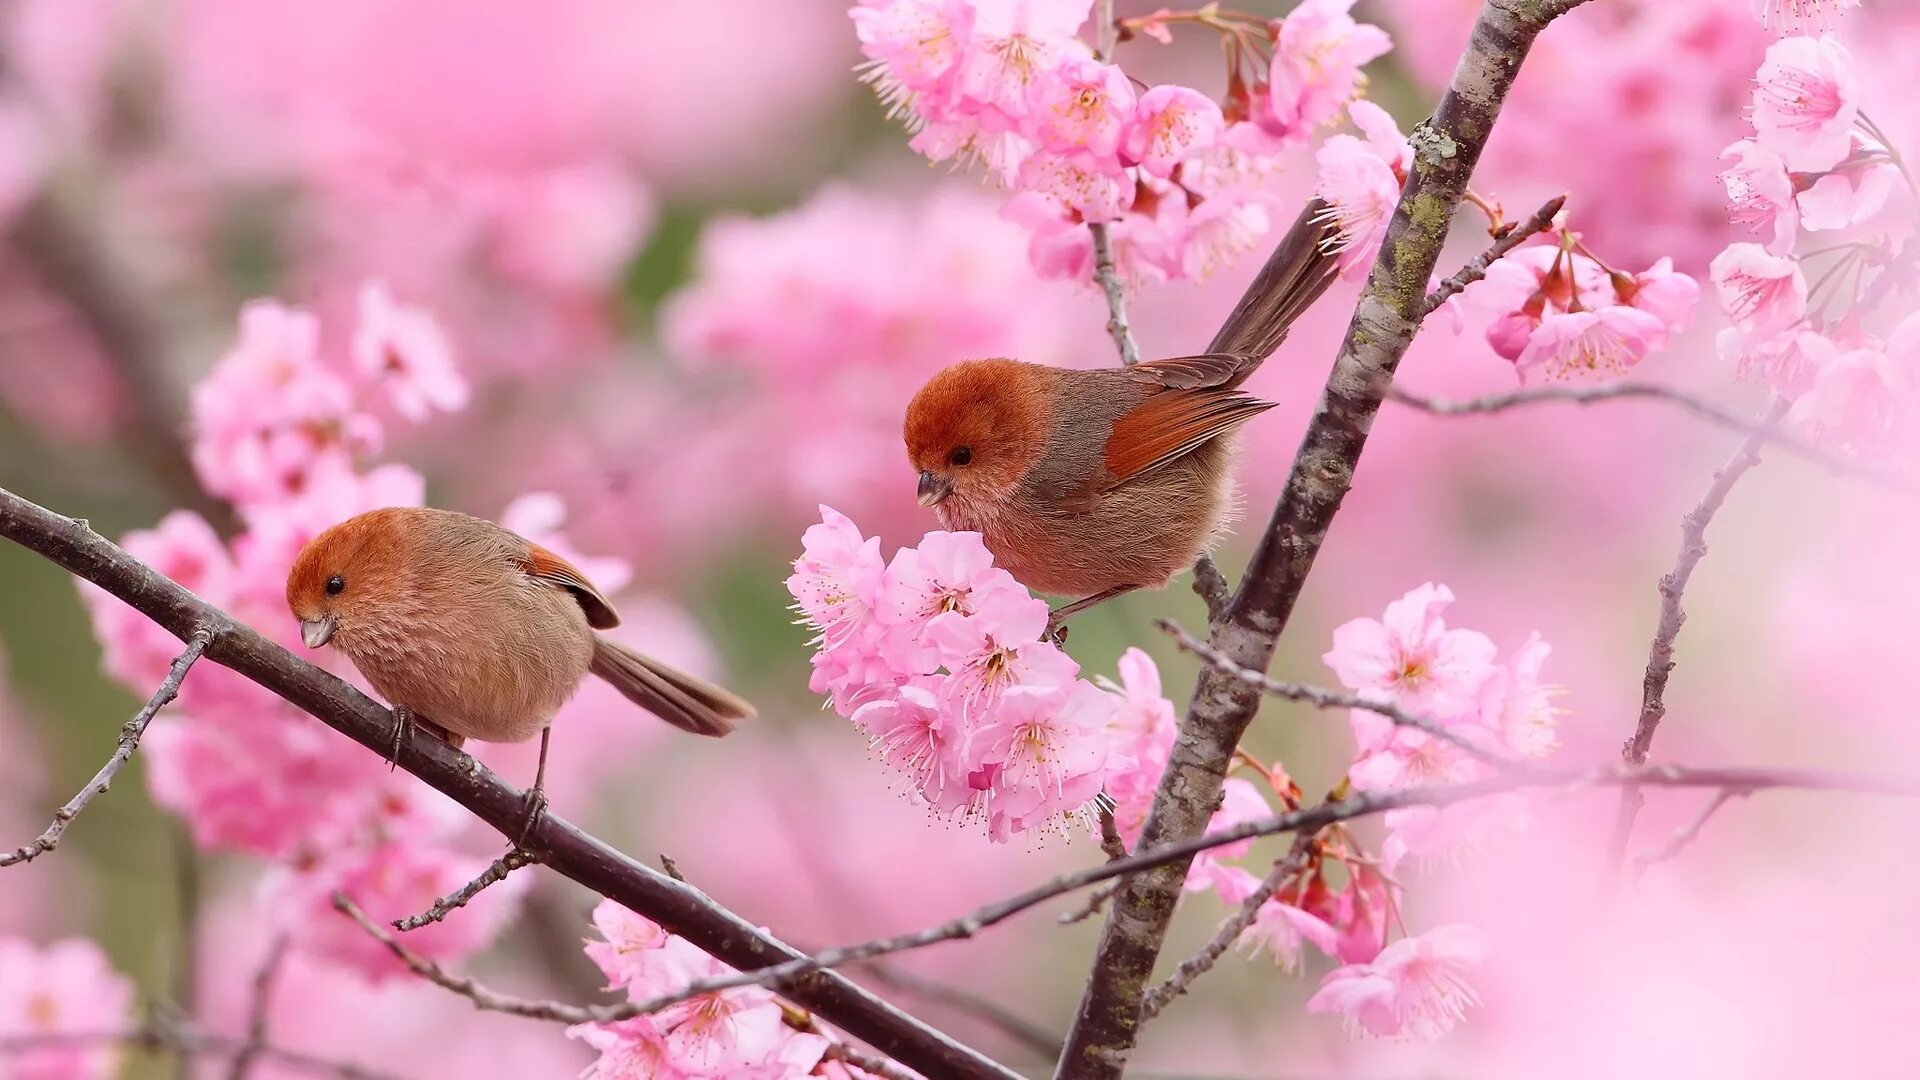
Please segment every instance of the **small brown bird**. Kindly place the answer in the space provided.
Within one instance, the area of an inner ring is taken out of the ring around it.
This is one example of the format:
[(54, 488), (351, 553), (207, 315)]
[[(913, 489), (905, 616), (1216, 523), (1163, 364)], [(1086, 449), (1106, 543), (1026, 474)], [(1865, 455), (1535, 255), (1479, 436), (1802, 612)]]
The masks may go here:
[(1109, 369), (1067, 370), (1005, 358), (956, 363), (937, 374), (915, 395), (906, 412), (904, 435), (922, 506), (932, 506), (946, 529), (979, 531), (998, 564), (1031, 589), (1080, 598), (1054, 612), (1055, 626), (1071, 614), (1131, 590), (1160, 587), (1204, 552), (1220, 534), (1233, 508), (1231, 435), (1245, 422), (1274, 405), (1237, 389), (1279, 345), (1291, 323), (1325, 291), (1335, 271), (1324, 204), (1315, 199), (1297, 220), (1205, 353)]
[(529, 826), (544, 807), (543, 781), (552, 718), (589, 672), (608, 681), (628, 699), (682, 729), (709, 737), (728, 734), (733, 721), (753, 716), (752, 706), (727, 691), (641, 655), (594, 632), (619, 625), (619, 617), (602, 592), (559, 556), (489, 521), (439, 509), (391, 508), (361, 514), (320, 533), (298, 554), (287, 580), (287, 601), (310, 649), (333, 643), (396, 710), (395, 759), (414, 718), (429, 723), (457, 747), (468, 737), (487, 742), (519, 742), (541, 735), (540, 765), (529, 799)]

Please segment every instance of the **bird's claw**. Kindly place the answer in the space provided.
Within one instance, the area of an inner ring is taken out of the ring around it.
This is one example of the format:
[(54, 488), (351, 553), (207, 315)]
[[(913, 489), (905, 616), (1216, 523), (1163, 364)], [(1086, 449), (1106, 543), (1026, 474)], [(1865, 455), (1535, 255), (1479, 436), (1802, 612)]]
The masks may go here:
[(516, 849), (524, 849), (528, 838), (533, 828), (544, 815), (549, 804), (542, 788), (536, 787), (527, 792), (525, 798), (526, 809), (522, 824), (515, 840)]
[(1068, 636), (1068, 626), (1058, 613), (1051, 613), (1042, 636), (1042, 640), (1051, 642), (1060, 646), (1064, 646)]
[(404, 705), (395, 705), (392, 710), (394, 721), (394, 733), (389, 753), (387, 757), (390, 772), (394, 771), (402, 748), (410, 738), (413, 721), (411, 709)]

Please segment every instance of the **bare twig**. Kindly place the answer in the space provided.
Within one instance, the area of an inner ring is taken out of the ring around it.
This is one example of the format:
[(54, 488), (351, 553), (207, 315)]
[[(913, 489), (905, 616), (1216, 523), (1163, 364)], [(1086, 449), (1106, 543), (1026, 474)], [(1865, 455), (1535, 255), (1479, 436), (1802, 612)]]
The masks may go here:
[[(212, 633), (204, 655), (272, 692), (374, 752), (385, 754), (392, 747), (393, 715), (335, 676), (312, 666), (140, 562), (77, 520), (64, 518), (0, 488), (0, 534), (114, 595), (185, 641), (202, 628)], [(652, 920), (731, 967), (746, 970), (804, 956), (695, 889), (652, 870), (549, 812), (536, 819), (521, 844), (556, 872)], [(837, 1028), (925, 1075), (1015, 1080), (1016, 1074), (835, 974), (788, 981), (785, 994)], [(399, 765), (507, 837), (518, 836), (526, 822), (524, 794), (466, 755), (420, 731), (400, 749)]]
[(1638, 854), (1634, 858), (1635, 874), (1642, 873), (1653, 864), (1672, 859), (1697, 838), (1709, 819), (1725, 804), (1735, 798), (1747, 796), (1748, 790), (1735, 788), (1722, 788), (1714, 796), (1688, 824), (1678, 830), (1664, 843), (1658, 847)]
[(1060, 925), (1072, 925), (1086, 920), (1100, 913), (1117, 890), (1117, 885), (1110, 884), (1091, 891), (1083, 904), (1059, 915), (1056, 919)]
[(1525, 768), (1524, 763), (1465, 737), (1430, 718), (1408, 712), (1392, 702), (1375, 700), (1344, 692), (1273, 679), (1257, 671), (1239, 666), (1218, 650), (1195, 638), (1171, 620), (1158, 619), (1154, 625), (1174, 638), (1181, 649), (1199, 658), (1212, 669), (1255, 688), (1268, 695), (1305, 703), (1320, 709), (1359, 709), (1377, 714), (1397, 725), (1417, 730), (1458, 747), (1472, 756), (1501, 768)]
[[(1113, 340), (1122, 364), (1129, 366), (1140, 361), (1140, 352), (1130, 326), (1124, 289), (1115, 265), (1109, 228), (1105, 223), (1089, 223), (1094, 267), (1094, 277), (1104, 296), (1108, 311), (1107, 331)], [(1095, 18), (1097, 23), (1097, 59), (1110, 62), (1116, 46), (1118, 27), (1114, 17), (1113, 0), (1096, 0)]]
[(1315, 833), (1303, 832), (1297, 836), (1288, 854), (1276, 860), (1268, 874), (1229, 916), (1224, 919), (1205, 945), (1185, 961), (1162, 983), (1148, 992), (1143, 1001), (1141, 1020), (1142, 1024), (1153, 1019), (1170, 1003), (1185, 992), (1197, 978), (1209, 971), (1255, 921), (1262, 906), (1294, 875), (1304, 868), (1313, 849)]
[(1423, 317), (1435, 311), (1453, 296), (1484, 277), (1492, 264), (1531, 237), (1549, 228), (1568, 197), (1563, 194), (1549, 200), (1524, 222), (1498, 236), (1490, 246), (1450, 277), (1441, 282), (1424, 300), (1421, 312)]
[(162, 1021), (157, 1019), (136, 1027), (0, 1037), (0, 1058), (62, 1047), (105, 1045), (120, 1045), (153, 1052), (169, 1052), (191, 1057), (236, 1057), (251, 1052), (258, 1061), (314, 1075), (332, 1076), (338, 1080), (399, 1080), (392, 1074), (348, 1063), (333, 1061), (267, 1044), (254, 1047), (248, 1041), (217, 1034), (182, 1021)]
[[(1239, 667), (1264, 672), (1354, 475), (1383, 395), (1425, 315), (1426, 290), (1457, 209), (1508, 93), (1537, 34), (1581, 0), (1490, 0), (1483, 4), (1451, 83), (1428, 122), (1417, 125), (1409, 140), (1414, 159), (1381, 248), (1272, 515), (1232, 598), (1210, 629), (1209, 643)], [(1125, 881), (1110, 908), (1065, 1052), (1056, 1070), (1057, 1080), (1114, 1080), (1124, 1071), (1137, 1035), (1141, 1006), (1188, 872), (1179, 856)], [(1238, 744), (1262, 700), (1253, 686), (1210, 668), (1202, 672), (1137, 847), (1154, 855), (1191, 842), (1207, 830)]]
[(1449, 400), (1418, 395), (1396, 387), (1389, 391), (1389, 400), (1433, 415), (1446, 416), (1490, 414), (1535, 404), (1556, 402), (1586, 404), (1632, 398), (1649, 399), (1674, 404), (1726, 429), (1757, 437), (1807, 461), (1837, 473), (1914, 491), (1913, 479), (1841, 457), (1795, 437), (1781, 425), (1748, 418), (1710, 400), (1673, 387), (1628, 381), (1586, 386), (1543, 386), (1461, 400)]
[(1128, 852), (1124, 842), (1120, 835), (1112, 806), (1108, 804), (1102, 806), (1098, 815), (1101, 839), (1101, 848), (1111, 861), (1126, 858)]
[(286, 933), (280, 933), (270, 944), (266, 954), (252, 981), (247, 1040), (234, 1056), (228, 1074), (228, 1080), (245, 1080), (252, 1066), (268, 1047), (268, 1042), (273, 984), (283, 962), (289, 943)]
[[(1643, 679), (1643, 702), (1633, 735), (1622, 746), (1622, 760), (1632, 767), (1646, 763), (1655, 733), (1665, 713), (1664, 693), (1673, 668), (1675, 643), (1687, 615), (1681, 603), (1692, 573), (1706, 553), (1705, 531), (1738, 480), (1759, 463), (1763, 437), (1757, 432), (1748, 436), (1725, 465), (1718, 469), (1701, 500), (1681, 520), (1682, 539), (1673, 569), (1659, 580), (1660, 613)], [(1623, 787), (1605, 865), (1605, 885), (1610, 890), (1617, 881), (1635, 820), (1644, 800), (1638, 786)], [(1785, 415), (1790, 403), (1779, 399), (1766, 412), (1763, 423), (1771, 425)]]
[(497, 859), (476, 878), (446, 896), (436, 899), (426, 912), (393, 921), (392, 926), (402, 932), (412, 931), (444, 919), (454, 910), (463, 907), (487, 887), (504, 879), (513, 871), (540, 862), (539, 856), (515, 848)]
[(969, 914), (917, 931), (826, 950), (767, 968), (694, 981), (682, 989), (633, 1005), (635, 1013), (650, 1013), (704, 994), (758, 984), (780, 991), (787, 981), (809, 972), (974, 936), (989, 927), (1060, 896), (1110, 880), (1129, 878), (1159, 867), (1187, 864), (1197, 853), (1234, 842), (1285, 832), (1316, 830), (1332, 824), (1410, 806), (1442, 806), (1522, 790), (1575, 790), (1597, 787), (1643, 786), (1684, 788), (1799, 789), (1920, 797), (1920, 776), (1840, 773), (1807, 769), (1698, 768), (1618, 765), (1583, 770), (1542, 768), (1505, 772), (1467, 783), (1360, 793), (1137, 852), (1127, 858), (1056, 877), (1015, 896), (982, 906)]
[(872, 1074), (894, 1080), (919, 1080), (918, 1075), (882, 1057), (862, 1050), (845, 1042), (833, 1041), (822, 1056), (826, 1060), (838, 1060)]
[(27, 862), (56, 848), (70, 825), (95, 797), (107, 791), (119, 772), (133, 756), (148, 725), (159, 710), (177, 697), (182, 681), (213, 640), (211, 632), (203, 628), (189, 631), (184, 650), (173, 662), (165, 679), (146, 703), (122, 728), (115, 751), (87, 785), (55, 813), (53, 821), (35, 840), (11, 852), (0, 854), (0, 867)]
[(617, 1022), (642, 1015), (642, 1011), (626, 1003), (611, 1005), (574, 1005), (560, 1002), (518, 998), (491, 990), (470, 977), (449, 972), (436, 963), (410, 950), (384, 928), (375, 923), (357, 904), (343, 893), (333, 893), (333, 906), (355, 921), (362, 929), (381, 943), (406, 967), (420, 977), (469, 1000), (476, 1008), (539, 1020), (569, 1024)]
[(1195, 593), (1200, 596), (1207, 608), (1209, 624), (1218, 619), (1230, 597), (1231, 591), (1223, 575), (1210, 555), (1203, 554), (1194, 564), (1192, 586)]

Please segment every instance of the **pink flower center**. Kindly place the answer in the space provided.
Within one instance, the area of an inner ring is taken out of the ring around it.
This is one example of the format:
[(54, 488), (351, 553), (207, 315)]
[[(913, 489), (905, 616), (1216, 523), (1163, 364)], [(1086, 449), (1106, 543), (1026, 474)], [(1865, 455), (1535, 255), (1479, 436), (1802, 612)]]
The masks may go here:
[(1760, 83), (1760, 90), (1763, 100), (1785, 123), (1788, 128), (1804, 132), (1814, 131), (1837, 116), (1842, 104), (1837, 83), (1803, 70), (1788, 70), (1780, 73), (1776, 78)]

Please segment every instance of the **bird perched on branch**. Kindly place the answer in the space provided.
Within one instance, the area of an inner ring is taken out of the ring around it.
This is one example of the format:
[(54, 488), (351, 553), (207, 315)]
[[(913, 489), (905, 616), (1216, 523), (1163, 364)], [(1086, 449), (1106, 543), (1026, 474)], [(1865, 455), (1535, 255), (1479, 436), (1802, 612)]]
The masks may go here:
[(357, 515), (317, 535), (297, 556), (287, 581), (287, 602), (310, 649), (332, 644), (344, 653), (396, 711), (395, 760), (414, 719), (430, 725), (456, 747), (469, 738), (487, 742), (519, 742), (541, 735), (541, 751), (535, 784), (528, 794), (530, 825), (545, 805), (543, 786), (552, 717), (590, 672), (611, 683), (626, 698), (681, 729), (706, 736), (722, 736), (755, 711), (747, 702), (718, 687), (635, 652), (594, 632), (618, 626), (619, 617), (605, 596), (576, 569), (555, 554), (491, 522), (455, 512), (421, 508), (389, 508)]
[(907, 408), (904, 435), (922, 506), (930, 506), (947, 529), (978, 531), (999, 565), (1033, 590), (1080, 598), (1054, 611), (1054, 622), (1135, 588), (1158, 588), (1210, 548), (1232, 511), (1232, 434), (1247, 421), (1274, 405), (1237, 389), (1282, 342), (1289, 327), (1330, 285), (1335, 273), (1334, 228), (1317, 198), (1301, 213), (1205, 353), (1107, 369), (1069, 370), (1011, 359), (970, 360), (947, 367), (921, 388)]

